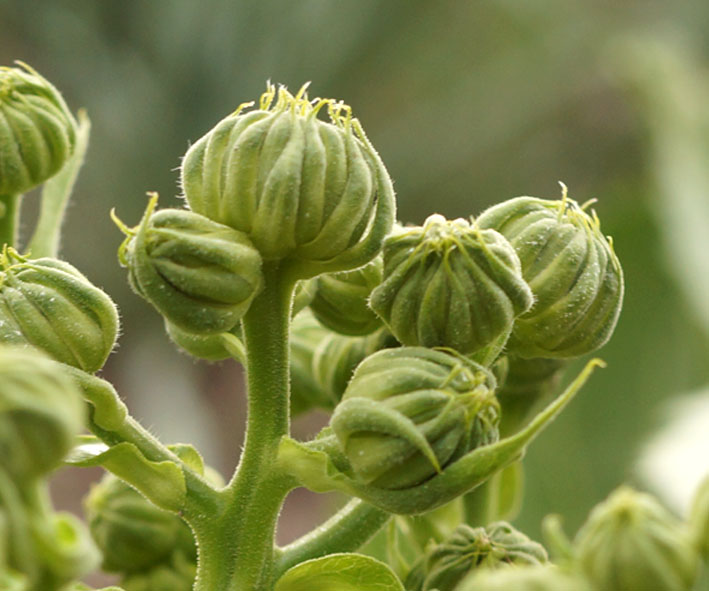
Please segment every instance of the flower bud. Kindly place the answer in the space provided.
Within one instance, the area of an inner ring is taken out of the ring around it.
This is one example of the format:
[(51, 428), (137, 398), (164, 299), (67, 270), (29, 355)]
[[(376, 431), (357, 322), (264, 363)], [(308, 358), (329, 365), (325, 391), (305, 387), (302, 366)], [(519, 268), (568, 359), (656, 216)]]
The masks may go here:
[(403, 228), (389, 237), (384, 246), (384, 280), (372, 293), (370, 306), (387, 324), (397, 339), (406, 345), (439, 346), (450, 347), (467, 356), (505, 339), (512, 327), (513, 319), (532, 306), (532, 294), (521, 275), (518, 257), (504, 237), (492, 230), (483, 230), (463, 219), (448, 221), (440, 215), (431, 215), (421, 227)]
[(562, 359), (526, 359), (509, 355), (501, 359), (506, 359), (506, 375), (504, 380), (498, 380), (499, 387), (496, 394), (502, 410), (502, 415), (500, 428), (503, 435), (515, 433), (531, 416), (536, 409), (549, 402), (557, 391), (561, 378), (568, 362)]
[(9, 248), (0, 258), (0, 264), (3, 268), (0, 272), (0, 342), (21, 345), (30, 345), (47, 353), (51, 358), (91, 373), (98, 371), (104, 364), (116, 341), (118, 329), (118, 315), (115, 305), (104, 292), (90, 283), (86, 277), (68, 263), (49, 258), (25, 259)]
[(528, 197), (515, 198), (489, 208), (477, 220), (480, 227), (495, 229), (507, 238), (519, 255), (523, 276), (530, 286), (535, 297), (534, 307), (516, 320), (507, 348), (508, 352), (521, 357), (577, 357), (595, 350), (605, 344), (613, 332), (621, 309), (623, 294), (623, 277), (621, 268), (610, 241), (603, 236), (595, 212), (591, 216), (574, 201), (567, 198), (565, 187), (562, 200), (551, 201)]
[(310, 307), (317, 319), (326, 327), (340, 334), (355, 336), (370, 334), (382, 326), (381, 320), (369, 307), (368, 302), (371, 292), (382, 280), (382, 258), (377, 256), (371, 263), (352, 271), (321, 275), (315, 279), (316, 291)]
[(509, 565), (542, 565), (548, 561), (547, 553), (541, 544), (533, 541), (506, 522), (496, 522), (484, 527), (473, 528), (465, 524), (460, 525), (444, 543), (429, 546), (424, 556), (408, 575), (405, 586), (408, 591), (453, 591), (461, 580), (474, 569), (494, 569)]
[[(330, 100), (308, 101), (304, 88), (294, 97), (283, 86), (277, 91), (270, 85), (257, 110), (242, 113), (243, 105), (233, 114), (224, 119), (189, 149), (182, 162), (181, 179), (185, 196), (192, 210), (247, 234), (265, 260), (291, 260), (298, 278), (310, 277), (322, 272), (355, 269), (375, 257), (392, 223), (395, 209), (392, 185), (384, 166), (348, 107)], [(318, 120), (318, 113), (327, 104), (331, 123)], [(271, 106), (277, 93), (276, 105)]]
[(332, 410), (341, 399), (356, 367), (368, 356), (380, 350), (400, 346), (396, 340), (385, 327), (372, 334), (362, 337), (350, 337), (339, 334), (328, 333), (321, 341), (314, 354), (312, 362), (312, 369), (314, 377), (327, 396), (329, 403), (326, 409)]
[(606, 591), (627, 591), (636, 589), (646, 591), (685, 591), (692, 588), (698, 572), (698, 556), (683, 525), (651, 496), (622, 486), (611, 494), (607, 500), (595, 507), (575, 538), (576, 553), (579, 566), (596, 588)]
[(457, 354), (418, 347), (404, 347), (377, 352), (364, 360), (357, 368), (331, 420), (331, 426), (356, 476), (360, 481), (384, 489), (402, 489), (412, 487), (432, 477), (449, 463), (476, 447), (496, 441), (498, 436), (499, 406), (494, 396), (494, 378), (485, 368)]
[(0, 350), (0, 470), (7, 471), (17, 482), (24, 482), (45, 474), (56, 467), (73, 446), (74, 439), (83, 426), (84, 407), (80, 391), (70, 378), (62, 372), (60, 367), (31, 349), (23, 349), (1, 345)]
[(108, 473), (91, 491), (86, 500), (85, 506), (91, 534), (104, 555), (102, 568), (109, 572), (131, 573), (147, 570), (168, 561), (173, 552), (179, 551), (196, 561), (195, 543), (189, 527), (176, 515), (155, 506), (129, 485)]
[(76, 139), (77, 123), (57, 89), (28, 65), (17, 62), (21, 67), (15, 68), (0, 67), (0, 195), (10, 195), (24, 193), (55, 175), (72, 154)]
[[(492, 570), (482, 569), (474, 572), (457, 587), (455, 591), (608, 591), (604, 588), (592, 588), (585, 579), (574, 573), (566, 572), (551, 565), (516, 568), (508, 568)], [(641, 588), (633, 589), (633, 591), (641, 591)], [(625, 591), (631, 591), (628, 587)]]
[(172, 558), (168, 564), (159, 565), (152, 569), (128, 576), (121, 584), (125, 591), (192, 591), (196, 572), (196, 563), (177, 553)]
[(187, 210), (169, 209), (154, 212), (158, 195), (153, 195), (140, 225), (136, 229), (121, 228), (129, 235), (119, 249), (119, 258), (122, 265), (128, 267), (130, 282), (135, 291), (149, 302), (172, 324), (189, 333), (202, 334), (225, 332), (233, 328), (245, 314), (262, 285), (261, 258), (247, 237), (242, 233)]

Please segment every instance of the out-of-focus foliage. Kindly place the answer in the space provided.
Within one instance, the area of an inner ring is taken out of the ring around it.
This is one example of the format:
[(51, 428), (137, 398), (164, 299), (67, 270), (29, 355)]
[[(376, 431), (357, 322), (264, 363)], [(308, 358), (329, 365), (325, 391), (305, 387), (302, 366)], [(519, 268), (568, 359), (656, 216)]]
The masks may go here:
[[(661, 422), (661, 401), (675, 393), (696, 387), (708, 381), (706, 325), (706, 242), (709, 201), (709, 100), (708, 4), (702, 0), (674, 3), (646, 0), (584, 2), (563, 0), (474, 2), (406, 0), (251, 2), (244, 0), (84, 2), (0, 0), (0, 64), (22, 58), (50, 76), (70, 104), (86, 106), (93, 122), (92, 142), (68, 218), (62, 255), (111, 293), (124, 314), (123, 345), (108, 367), (119, 384), (133, 345), (149, 330), (162, 330), (157, 316), (129, 291), (114, 256), (120, 237), (107, 216), (113, 205), (124, 219), (138, 219), (148, 190), (159, 190), (165, 199), (178, 193), (176, 168), (186, 147), (241, 102), (259, 93), (267, 79), (295, 88), (312, 79), (311, 95), (343, 96), (356, 110), (395, 182), (401, 220), (420, 223), (433, 208), (448, 217), (468, 216), (497, 201), (521, 194), (558, 199), (557, 179), (563, 180), (580, 203), (592, 197), (626, 273), (626, 301), (613, 341), (599, 353), (609, 364), (528, 454), (525, 507), (517, 525), (534, 537), (542, 514), (552, 511), (563, 513), (573, 531), (590, 508), (629, 474), (641, 440)], [(185, 429), (196, 422), (193, 408), (185, 408)], [(160, 431), (166, 425), (156, 414), (148, 419)]]

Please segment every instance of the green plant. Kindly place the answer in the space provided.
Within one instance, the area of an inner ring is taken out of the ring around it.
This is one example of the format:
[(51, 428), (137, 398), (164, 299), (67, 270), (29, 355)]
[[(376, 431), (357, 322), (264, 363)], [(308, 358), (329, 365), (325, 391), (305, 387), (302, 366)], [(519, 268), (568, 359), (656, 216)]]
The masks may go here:
[[(504, 202), (470, 221), (431, 216), (422, 227), (395, 227), (394, 189), (384, 166), (348, 105), (269, 86), (254, 110), (244, 104), (188, 149), (181, 167), (181, 183), (189, 209), (157, 209), (155, 195), (135, 229), (113, 217), (127, 237), (118, 251), (132, 288), (163, 316), (169, 336), (191, 355), (207, 360), (234, 358), (246, 365), (248, 386), (246, 440), (237, 469), (224, 485), (190, 444), (164, 445), (133, 419), (111, 384), (97, 375), (118, 335), (117, 313), (111, 300), (68, 263), (57, 260), (60, 220), (87, 145), (89, 121), (81, 112), (76, 122), (53, 87), (31, 69), (0, 70), (0, 188), (0, 243), (4, 244), (0, 281), (0, 538), (0, 580), (5, 588), (32, 591), (85, 590), (77, 580), (95, 565), (99, 555), (79, 522), (53, 512), (46, 494), (46, 474), (62, 459), (75, 466), (102, 466), (114, 474), (95, 487), (87, 502), (90, 526), (107, 570), (120, 573), (125, 591), (194, 589), (200, 591), (335, 589), (467, 589), (479, 577), (510, 577), (530, 589), (584, 588), (598, 584), (585, 565), (584, 541), (574, 550), (557, 528), (553, 541), (560, 552), (559, 569), (548, 565), (544, 548), (499, 520), (512, 517), (520, 495), (520, 461), (528, 445), (574, 396), (601, 361), (593, 358), (556, 398), (561, 360), (592, 352), (610, 338), (621, 307), (624, 284), (620, 264), (595, 215), (564, 195), (560, 201), (519, 198)], [(286, 494), (300, 485), (317, 492), (339, 490), (354, 499), (322, 525), (284, 548), (274, 545), (275, 526)], [(39, 222), (23, 255), (15, 237), (22, 192), (44, 181)], [(333, 411), (331, 425), (310, 442), (295, 441), (290, 434), (290, 415), (316, 407)], [(681, 581), (691, 586), (705, 527), (678, 549), (685, 559)], [(365, 554), (364, 545), (385, 531), (387, 552)], [(638, 569), (622, 559), (621, 568)]]

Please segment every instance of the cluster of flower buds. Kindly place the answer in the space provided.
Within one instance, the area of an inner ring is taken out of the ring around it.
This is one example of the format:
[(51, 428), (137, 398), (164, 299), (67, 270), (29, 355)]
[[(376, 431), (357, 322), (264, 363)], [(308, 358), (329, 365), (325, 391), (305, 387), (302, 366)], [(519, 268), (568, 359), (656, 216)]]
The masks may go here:
[(547, 553), (541, 544), (533, 541), (506, 522), (494, 522), (485, 527), (473, 528), (464, 524), (460, 525), (449, 538), (439, 544), (430, 544), (423, 556), (406, 577), (405, 586), (408, 591), (454, 591), (459, 583), (470, 573), (478, 569), (495, 569), (511, 566), (533, 566), (546, 564), (548, 560)]
[(75, 145), (77, 123), (57, 89), (33, 69), (24, 64), (17, 68), (0, 67), (0, 196), (24, 193), (42, 183), (57, 173), (71, 155)]
[(190, 591), (196, 571), (196, 546), (190, 529), (177, 515), (158, 508), (125, 482), (111, 475), (106, 475), (99, 484), (94, 485), (86, 501), (86, 512), (91, 533), (103, 555), (102, 568), (108, 572), (120, 573), (124, 578), (122, 585), (126, 591), (159, 590)]
[(472, 449), (496, 441), (498, 437), (499, 406), (494, 396), (495, 381), (491, 373), (481, 366), (456, 353), (419, 347), (404, 347), (381, 351), (366, 358), (357, 368), (331, 420), (331, 426), (356, 476), (360, 481), (383, 489), (406, 489), (423, 482)]
[(70, 264), (51, 258), (30, 259), (21, 256), (12, 249), (5, 249), (0, 258), (0, 342), (34, 347), (44, 352), (54, 359), (90, 373), (96, 372), (103, 366), (116, 341), (118, 329), (118, 316), (116, 308), (110, 298)]
[[(219, 123), (187, 151), (181, 167), (181, 179), (185, 198), (193, 211), (247, 234), (265, 261), (286, 261), (292, 275), (300, 279), (326, 272), (355, 269), (375, 257), (393, 222), (395, 210), (392, 184), (384, 167), (348, 106), (326, 99), (308, 100), (305, 86), (294, 97), (286, 89), (269, 86), (255, 110), (246, 111), (243, 106)], [(319, 120), (318, 113), (327, 108), (331, 122)]]

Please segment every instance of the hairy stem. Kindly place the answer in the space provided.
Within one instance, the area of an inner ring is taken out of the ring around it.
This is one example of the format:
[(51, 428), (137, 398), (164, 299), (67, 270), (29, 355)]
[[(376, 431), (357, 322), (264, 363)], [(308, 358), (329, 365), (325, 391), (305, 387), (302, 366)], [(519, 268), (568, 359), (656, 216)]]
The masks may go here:
[(277, 564), (277, 574), (281, 575), (289, 568), (304, 561), (335, 553), (356, 551), (368, 541), (389, 521), (391, 514), (359, 500), (352, 500), (337, 513), (316, 529), (281, 549), (282, 553)]
[(195, 591), (261, 591), (271, 588), (274, 572), (276, 522), (285, 496), (295, 485), (295, 481), (281, 471), (276, 461), (279, 441), (290, 430), (289, 409), (289, 329), (290, 309), (294, 282), (287, 279), (276, 263), (264, 264), (264, 289), (254, 300), (243, 322), (247, 353), (248, 414), (245, 444), (237, 471), (225, 491), (228, 495), (224, 509), (218, 517), (191, 522), (197, 536), (200, 556)]
[(0, 249), (5, 245), (15, 247), (17, 240), (17, 229), (19, 221), (19, 209), (21, 197), (18, 193), (13, 195), (0, 195)]

